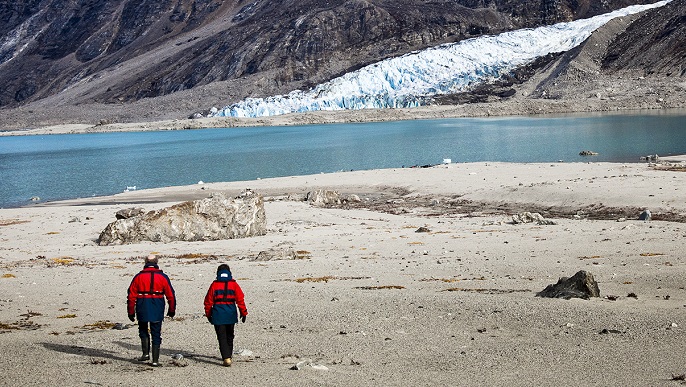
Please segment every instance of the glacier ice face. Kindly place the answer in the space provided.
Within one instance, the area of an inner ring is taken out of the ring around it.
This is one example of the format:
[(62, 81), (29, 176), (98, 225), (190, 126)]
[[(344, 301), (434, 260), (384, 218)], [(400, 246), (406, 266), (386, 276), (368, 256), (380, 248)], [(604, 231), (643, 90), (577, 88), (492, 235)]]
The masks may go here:
[(260, 117), (310, 111), (378, 108), (407, 108), (430, 104), (432, 96), (467, 91), (476, 84), (496, 79), (517, 67), (551, 53), (567, 51), (579, 45), (590, 36), (592, 32), (614, 18), (629, 15), (668, 4), (671, 0), (665, 0), (653, 4), (632, 6), (590, 18), (531, 29), (522, 29), (491, 36), (484, 36), (435, 47), (378, 62), (319, 85), (308, 91), (295, 90), (286, 95), (280, 95), (264, 98), (249, 98), (218, 110), (213, 116), (250, 117)]

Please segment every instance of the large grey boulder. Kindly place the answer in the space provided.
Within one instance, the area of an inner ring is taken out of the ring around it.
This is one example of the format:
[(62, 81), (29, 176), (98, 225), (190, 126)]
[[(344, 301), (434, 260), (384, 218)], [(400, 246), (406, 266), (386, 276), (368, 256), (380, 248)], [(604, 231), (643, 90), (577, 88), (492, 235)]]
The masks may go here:
[(331, 190), (319, 189), (320, 190), (312, 191), (308, 192), (305, 200), (314, 206), (335, 205), (341, 204), (340, 194), (336, 191)]
[(566, 299), (575, 298), (590, 299), (590, 297), (600, 297), (600, 291), (597, 283), (592, 274), (583, 270), (579, 270), (573, 277), (561, 277), (556, 284), (549, 285), (543, 290), (535, 295), (539, 297), (556, 298), (562, 298)]
[(163, 209), (152, 211), (136, 216), (117, 220), (109, 224), (101, 234), (98, 240), (99, 246), (137, 243), (143, 241), (163, 242), (182, 241), (203, 241), (242, 238), (266, 234), (266, 220), (263, 197), (258, 194), (248, 192), (236, 198), (230, 198), (220, 193), (216, 193), (205, 199), (184, 202)]

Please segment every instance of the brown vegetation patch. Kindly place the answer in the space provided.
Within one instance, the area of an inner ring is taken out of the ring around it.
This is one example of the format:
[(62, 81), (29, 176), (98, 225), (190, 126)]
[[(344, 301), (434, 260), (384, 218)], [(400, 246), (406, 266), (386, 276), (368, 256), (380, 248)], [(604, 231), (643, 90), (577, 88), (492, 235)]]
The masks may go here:
[(327, 276), (323, 276), (321, 277), (307, 277), (295, 279), (294, 282), (300, 283), (309, 282), (327, 282), (331, 280), (353, 280), (368, 279), (371, 277), (347, 277)]
[(327, 282), (330, 280), (332, 280), (336, 278), (333, 276), (325, 276), (321, 277), (311, 277), (299, 278), (295, 280), (294, 281), (298, 283), (311, 282)]
[(8, 324), (6, 323), (0, 323), (0, 333), (6, 333), (11, 330), (17, 330), (20, 328), (16, 325), (19, 324), (15, 322), (15, 323)]
[(640, 256), (645, 257), (649, 257), (658, 256), (667, 255), (663, 253), (652, 253), (648, 252), (646, 253), (640, 253)]
[(61, 264), (66, 265), (74, 262), (74, 259), (70, 257), (65, 257), (67, 256), (63, 257), (53, 258), (52, 261), (58, 264)]
[(113, 323), (108, 320), (101, 320), (91, 324), (86, 324), (81, 327), (82, 329), (91, 330), (101, 330), (112, 329), (115, 325), (115, 323)]
[(10, 219), (0, 219), (0, 226), (7, 226), (21, 224), (30, 222), (28, 220)]
[(598, 255), (594, 255), (592, 256), (583, 256), (579, 257), (580, 260), (595, 259), (603, 258), (602, 257)]
[(211, 255), (199, 253), (187, 253), (185, 254), (180, 254), (174, 257), (174, 258), (183, 259), (197, 259), (206, 258), (210, 256)]
[(0, 323), (0, 333), (7, 333), (13, 330), (35, 330), (40, 329), (41, 325), (27, 319), (15, 322), (7, 324), (8, 323)]
[(59, 316), (56, 318), (60, 319), (75, 318), (78, 316), (75, 314), (66, 314), (64, 315)]
[(491, 289), (483, 288), (451, 288), (443, 290), (445, 291), (454, 292), (452, 291), (472, 292), (476, 293), (495, 294), (506, 294), (518, 292), (532, 292), (528, 289), (499, 289), (489, 288)]
[(2, 275), (2, 278), (16, 278), (15, 274), (7, 273)]
[(482, 281), (487, 279), (483, 276), (479, 277), (467, 278), (427, 278), (419, 280), (421, 281), (439, 281), (448, 283), (464, 281), (466, 281), (477, 280)]
[(34, 312), (29, 310), (27, 313), (26, 313), (19, 315), (23, 317), (27, 320), (33, 317), (38, 316), (42, 316), (42, 314), (38, 312)]
[(405, 289), (405, 287), (404, 286), (396, 285), (383, 285), (381, 286), (368, 286), (356, 287), (356, 289), (369, 290), (373, 290), (392, 289)]
[(47, 263), (48, 267), (57, 266), (70, 266), (75, 265), (74, 261), (75, 262), (74, 258), (67, 256), (63, 256), (61, 257), (53, 258)]

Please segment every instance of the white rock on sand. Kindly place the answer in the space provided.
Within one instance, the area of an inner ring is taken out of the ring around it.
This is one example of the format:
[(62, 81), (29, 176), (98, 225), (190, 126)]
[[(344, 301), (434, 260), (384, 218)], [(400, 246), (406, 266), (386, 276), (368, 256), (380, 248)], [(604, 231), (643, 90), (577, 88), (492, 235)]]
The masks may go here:
[[(683, 240), (686, 235), (686, 173), (654, 169), (645, 164), (555, 164), (455, 163), (428, 168), (363, 171), (135, 191), (113, 196), (0, 210), (0, 364), (2, 385), (217, 385), (229, 383), (237, 385), (673, 385), (672, 377), (684, 373), (686, 297)], [(269, 232), (263, 237), (211, 242), (146, 243), (101, 247), (94, 241), (119, 209), (133, 205), (154, 209), (219, 190), (235, 195), (247, 187), (264, 195)], [(142, 268), (142, 258), (153, 251), (161, 255), (161, 268), (170, 275), (178, 298), (177, 319), (163, 323), (162, 367), (154, 369), (135, 361), (140, 349), (136, 329), (108, 329), (111, 323), (128, 324), (124, 295), (132, 276)], [(222, 368), (213, 330), (202, 315), (202, 300), (219, 263), (228, 262), (246, 294), (249, 313), (247, 323), (236, 326), (235, 349), (240, 352), (231, 368)], [(603, 297), (586, 301), (534, 298), (534, 294), (563, 276), (570, 276), (582, 269), (593, 273)], [(359, 196), (362, 202), (337, 208), (311, 206), (305, 202), (286, 200), (321, 187)], [(540, 212), (557, 225), (510, 224), (512, 214), (523, 211)], [(253, 261), (260, 251), (293, 248), (300, 260)], [(651, 222), (637, 221), (638, 209), (649, 208), (654, 216)], [(180, 354), (188, 366), (175, 366), (171, 356)], [(318, 365), (290, 370), (301, 362)], [(676, 221), (659, 221), (660, 215)]]

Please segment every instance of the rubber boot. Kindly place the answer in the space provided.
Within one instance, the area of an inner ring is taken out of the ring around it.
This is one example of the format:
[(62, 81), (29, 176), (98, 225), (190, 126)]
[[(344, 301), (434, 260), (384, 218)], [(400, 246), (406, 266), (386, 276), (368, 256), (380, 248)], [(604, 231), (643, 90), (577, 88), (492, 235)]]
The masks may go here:
[(158, 345), (152, 345), (152, 361), (151, 365), (154, 367), (158, 367), (159, 365), (159, 358), (160, 346)]
[(150, 340), (148, 339), (141, 339), (142, 356), (137, 359), (140, 361), (146, 361), (150, 359)]

